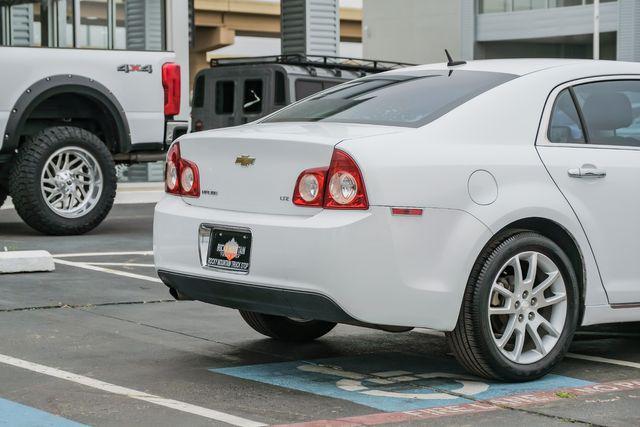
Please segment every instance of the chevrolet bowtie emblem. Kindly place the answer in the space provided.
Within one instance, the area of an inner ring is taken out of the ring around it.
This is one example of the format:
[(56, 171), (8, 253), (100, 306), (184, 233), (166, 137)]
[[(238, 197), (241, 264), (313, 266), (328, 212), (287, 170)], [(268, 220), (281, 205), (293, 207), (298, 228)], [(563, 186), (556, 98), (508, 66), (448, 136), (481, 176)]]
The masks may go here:
[(236, 158), (235, 164), (236, 164), (240, 165), (244, 167), (248, 167), (254, 164), (255, 162), (255, 158), (245, 155)]

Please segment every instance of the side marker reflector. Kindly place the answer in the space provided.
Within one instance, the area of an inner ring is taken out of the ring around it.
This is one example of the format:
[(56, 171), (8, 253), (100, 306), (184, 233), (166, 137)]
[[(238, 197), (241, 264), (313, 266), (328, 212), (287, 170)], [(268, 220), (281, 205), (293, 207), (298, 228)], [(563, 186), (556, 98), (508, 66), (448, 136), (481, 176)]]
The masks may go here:
[(423, 209), (417, 208), (391, 208), (392, 214), (393, 215), (414, 216), (422, 216), (423, 214)]

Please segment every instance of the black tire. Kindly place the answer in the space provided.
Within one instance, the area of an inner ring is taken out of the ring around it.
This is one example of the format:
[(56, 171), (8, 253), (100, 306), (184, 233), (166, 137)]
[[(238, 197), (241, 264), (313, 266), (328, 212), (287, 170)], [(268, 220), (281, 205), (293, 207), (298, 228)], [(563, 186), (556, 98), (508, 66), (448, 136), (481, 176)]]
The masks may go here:
[(240, 314), (247, 324), (259, 333), (277, 340), (297, 342), (311, 341), (323, 336), (332, 330), (336, 325), (336, 323), (316, 320), (303, 321), (299, 321), (285, 317), (264, 314), (240, 310)]
[[(481, 377), (503, 381), (530, 381), (546, 375), (564, 356), (568, 350), (576, 329), (579, 313), (579, 294), (577, 278), (571, 261), (559, 246), (551, 240), (537, 233), (526, 231), (519, 231), (503, 237), (490, 244), (479, 258), (470, 276), (464, 296), (458, 321), (454, 331), (446, 333), (446, 338), (451, 349), (459, 363), (472, 373)], [(567, 307), (566, 316), (563, 329), (555, 346), (542, 359), (530, 364), (518, 364), (505, 357), (495, 344), (488, 314), (490, 293), (493, 281), (507, 261), (517, 254), (526, 251), (536, 251), (545, 255), (556, 265), (565, 283)]]
[[(95, 135), (83, 129), (68, 126), (46, 128), (20, 148), (9, 178), (9, 187), (17, 213), (31, 227), (45, 234), (54, 235), (76, 235), (86, 233), (100, 224), (112, 208), (116, 190), (115, 165), (111, 154), (103, 142)], [(79, 147), (90, 153), (95, 159), (101, 170), (103, 181), (102, 191), (93, 208), (83, 215), (75, 218), (66, 218), (58, 214), (47, 205), (41, 192), (41, 175), (46, 162), (53, 153), (64, 147)]]
[(2, 206), (6, 200), (8, 195), (1, 187), (0, 190), (0, 207), (2, 207)]

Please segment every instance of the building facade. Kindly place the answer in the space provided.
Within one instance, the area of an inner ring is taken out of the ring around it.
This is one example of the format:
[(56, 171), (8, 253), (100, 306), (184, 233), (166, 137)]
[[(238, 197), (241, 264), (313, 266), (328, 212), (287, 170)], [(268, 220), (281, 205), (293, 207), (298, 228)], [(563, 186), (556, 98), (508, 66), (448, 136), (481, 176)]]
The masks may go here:
[[(443, 49), (447, 48), (457, 57), (465, 59), (477, 59), (531, 57), (593, 58), (594, 0), (398, 0), (391, 2), (384, 0), (365, 0), (363, 11), (363, 47), (365, 56), (389, 60), (408, 61), (418, 63), (439, 62), (443, 60)], [(640, 61), (640, 0), (600, 0), (600, 58), (633, 61)]]

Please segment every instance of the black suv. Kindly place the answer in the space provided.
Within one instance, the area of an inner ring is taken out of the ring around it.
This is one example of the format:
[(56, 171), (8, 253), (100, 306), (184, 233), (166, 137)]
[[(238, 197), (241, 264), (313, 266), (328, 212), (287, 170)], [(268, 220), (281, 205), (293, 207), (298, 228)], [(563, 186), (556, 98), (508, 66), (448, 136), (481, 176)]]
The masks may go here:
[(197, 131), (240, 125), (253, 121), (269, 114), (291, 103), (341, 83), (371, 74), (409, 66), (410, 64), (336, 57), (291, 55), (263, 57), (211, 59), (211, 68), (200, 71), (195, 79), (192, 108), (192, 130)]

